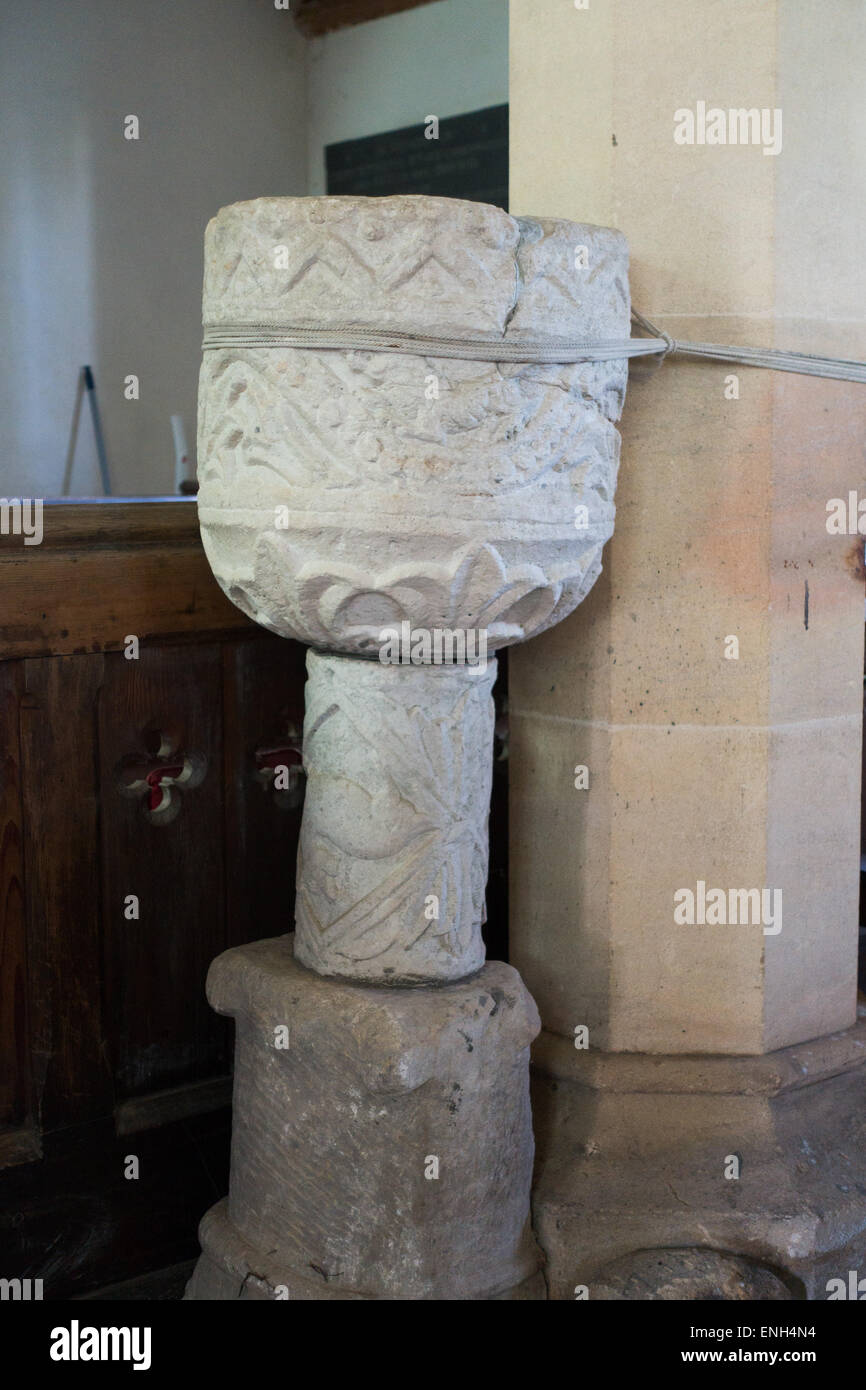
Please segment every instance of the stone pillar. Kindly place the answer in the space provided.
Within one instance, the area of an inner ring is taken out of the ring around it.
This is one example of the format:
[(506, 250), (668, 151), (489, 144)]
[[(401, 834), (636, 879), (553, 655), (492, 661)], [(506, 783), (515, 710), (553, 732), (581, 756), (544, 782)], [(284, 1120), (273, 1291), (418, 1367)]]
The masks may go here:
[[(528, 1213), (533, 1144), (529, 1100), (529, 1044), (540, 1028), (536, 1007), (513, 966), (484, 960), (482, 937), (493, 732), (494, 650), (550, 628), (581, 601), (600, 573), (601, 550), (612, 531), (625, 362), (553, 363), (498, 360), (497, 349), (564, 337), (618, 339), (628, 334), (627, 252), (618, 232), (557, 220), (515, 219), (492, 207), (447, 198), (268, 198), (222, 210), (207, 232), (199, 428), (199, 513), (204, 544), (217, 579), (233, 602), (270, 630), (310, 643), (303, 752), (308, 784), (300, 846), (295, 935), (236, 948), (217, 959), (208, 977), (209, 1000), (237, 1023), (231, 1191), (205, 1218), (189, 1298), (532, 1299), (546, 1296)], [(425, 352), (423, 337), (481, 342), (475, 360)]]
[(309, 652), (303, 751), (307, 785), (300, 846), (295, 954), (298, 960), (318, 973), (378, 984), (417, 984), (459, 979), (478, 971), (485, 961), (481, 935), (488, 859), (488, 817), (492, 777), (495, 659), (483, 669), (470, 665), (427, 666), (414, 669)]
[[(866, 1271), (863, 1140), (866, 1039), (855, 1024), (863, 653), (862, 537), (827, 533), (827, 500), (865, 492), (863, 386), (677, 358), (650, 375), (632, 368), (616, 526), (602, 581), (575, 615), (511, 659), (511, 955), (537, 999), (546, 1031), (539, 1045), (537, 1226), (549, 1257), (551, 1297), (587, 1284), (590, 1297), (740, 1297), (764, 1276), (733, 1268), (718, 1251), (734, 1252), (785, 1272), (791, 1286), (824, 1298), (824, 1275), (853, 1259)], [(858, 110), (866, 43), (864, 18), (841, 0), (811, 7), (789, 0), (616, 1), (579, 8), (546, 0), (511, 0), (511, 195), (513, 208), (615, 223), (630, 239), (634, 305), (677, 338), (866, 357), (866, 297), (860, 249), (866, 202), (863, 144), (846, 133)], [(740, 925), (677, 923), (674, 894), (778, 889), (776, 920)], [(705, 1247), (700, 1270), (686, 1258), (657, 1278), (606, 1263), (656, 1246)], [(707, 140), (709, 109), (724, 111), (727, 144)], [(575, 1028), (588, 1027), (589, 1051), (574, 1048)], [(690, 111), (701, 143), (683, 143)], [(730, 142), (746, 129), (759, 143)]]

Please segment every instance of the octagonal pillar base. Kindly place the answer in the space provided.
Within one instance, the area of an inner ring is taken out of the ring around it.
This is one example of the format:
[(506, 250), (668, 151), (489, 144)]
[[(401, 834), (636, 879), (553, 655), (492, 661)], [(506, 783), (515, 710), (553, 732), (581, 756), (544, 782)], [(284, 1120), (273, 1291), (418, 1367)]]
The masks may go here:
[(589, 1299), (656, 1300), (752, 1300), (849, 1298), (851, 1286), (866, 1276), (866, 1009), (853, 1029), (761, 1056), (671, 1056), (578, 1052), (570, 1041), (544, 1032), (535, 1049), (533, 1108), (539, 1156), (533, 1204), (536, 1230), (546, 1255), (550, 1298), (572, 1300), (580, 1288)]

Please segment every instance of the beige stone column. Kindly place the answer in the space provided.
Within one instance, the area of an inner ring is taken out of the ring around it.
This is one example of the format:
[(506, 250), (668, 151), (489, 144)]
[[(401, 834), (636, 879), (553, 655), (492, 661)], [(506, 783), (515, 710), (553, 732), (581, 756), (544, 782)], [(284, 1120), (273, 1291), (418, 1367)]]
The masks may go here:
[[(570, 1075), (604, 1115), (606, 1086), (616, 1115), (645, 1135), (653, 1115), (676, 1128), (678, 1149), (658, 1160), (669, 1178), (682, 1154), (684, 1183), (697, 1171), (686, 1112), (665, 1110), (648, 1090), (703, 1092), (708, 1114), (745, 1089), (775, 1095), (768, 1077), (696, 1067), (663, 1083), (638, 1070), (612, 1078), (616, 1053), (687, 1054), (764, 1054), (855, 1024), (863, 653), (862, 537), (827, 533), (827, 500), (866, 494), (866, 387), (679, 358), (650, 375), (633, 366), (625, 411), (615, 534), (605, 550), (603, 576), (581, 609), (511, 658), (512, 792), (512, 958), (538, 1003), (548, 1034), (537, 1055), (546, 1070)], [(675, 337), (866, 358), (866, 281), (862, 245), (866, 208), (862, 79), (866, 58), (866, 14), (844, 0), (811, 5), (795, 0), (591, 0), (585, 9), (562, 0), (511, 0), (511, 207), (619, 227), (630, 243), (633, 305)], [(761, 925), (677, 925), (673, 894), (701, 882), (710, 888), (782, 890), (782, 931), (766, 934)], [(781, 150), (766, 154), (762, 144), (677, 144), (675, 112), (733, 109), (781, 111)], [(730, 1130), (718, 1133), (718, 1168), (700, 1169), (708, 1182), (754, 1122), (737, 1109)], [(735, 1242), (706, 1224), (679, 1232), (687, 1243)], [(674, 1239), (664, 1223), (648, 1236), (638, 1221), (626, 1242)], [(771, 1148), (780, 1141), (769, 1109), (755, 1121)], [(727, 1207), (747, 1199), (731, 1182), (716, 1188)], [(588, 1025), (590, 1053), (560, 1041)], [(787, 1214), (797, 1216), (797, 1184), (786, 1188)], [(593, 1152), (592, 1124), (584, 1108), (580, 1132)], [(571, 1177), (562, 1178), (554, 1200), (568, 1204)], [(588, 768), (588, 789), (574, 788), (577, 765)], [(566, 1259), (553, 1273), (565, 1283), (575, 1274)], [(576, 1197), (575, 1241), (586, 1235)], [(766, 1237), (768, 1260), (787, 1248)], [(539, 1188), (551, 1200), (549, 1165)]]

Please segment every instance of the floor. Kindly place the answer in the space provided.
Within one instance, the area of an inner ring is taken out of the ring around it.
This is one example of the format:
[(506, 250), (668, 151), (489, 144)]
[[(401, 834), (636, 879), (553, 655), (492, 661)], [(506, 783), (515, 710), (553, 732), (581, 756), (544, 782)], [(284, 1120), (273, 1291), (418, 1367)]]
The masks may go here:
[(190, 1278), (195, 1263), (193, 1259), (131, 1280), (107, 1286), (82, 1296), (77, 1301), (181, 1301), (187, 1280)]

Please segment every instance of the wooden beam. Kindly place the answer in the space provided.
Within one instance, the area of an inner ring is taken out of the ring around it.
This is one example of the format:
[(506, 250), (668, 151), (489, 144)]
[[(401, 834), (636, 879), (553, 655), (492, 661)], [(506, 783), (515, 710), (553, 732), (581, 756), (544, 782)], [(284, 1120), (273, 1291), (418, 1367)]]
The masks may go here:
[(200, 539), (195, 500), (157, 502), (120, 500), (106, 503), (45, 503), (43, 518), (42, 544), (25, 546), (21, 535), (0, 535), (0, 590), (4, 596), (0, 624), (0, 661), (25, 657), (121, 650), (126, 634), (136, 634), (141, 641), (206, 640), (231, 632), (254, 635), (258, 628), (225, 598), (211, 572)]
[(423, 4), (435, 3), (437, 0), (293, 0), (292, 9), (298, 27), (306, 37), (316, 37), (338, 29), (356, 25), (418, 7)]

